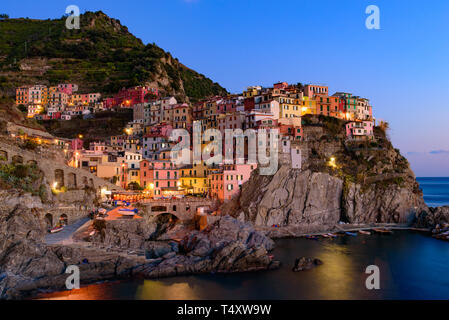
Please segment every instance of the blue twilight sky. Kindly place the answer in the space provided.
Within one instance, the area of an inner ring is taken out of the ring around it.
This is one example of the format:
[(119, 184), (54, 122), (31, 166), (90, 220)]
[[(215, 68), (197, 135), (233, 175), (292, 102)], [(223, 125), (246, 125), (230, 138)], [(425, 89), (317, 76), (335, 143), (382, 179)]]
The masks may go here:
[[(186, 65), (204, 74), (234, 93), (243, 91), (246, 86), (259, 84), (269, 86), (278, 81), (328, 84), (331, 92), (346, 91), (371, 99), (376, 118), (387, 120), (391, 127), (390, 135), (394, 143), (410, 161), (417, 176), (449, 176), (449, 60), (449, 0), (420, 1), (378, 0), (280, 0), (158, 0), (98, 1), (24, 0), (20, 1), (3, 1), (0, 10), (12, 17), (49, 18), (61, 17), (68, 5), (75, 4), (84, 12), (101, 10), (112, 17), (119, 19), (134, 34), (146, 43), (153, 42), (171, 53)], [(380, 30), (368, 30), (365, 26), (367, 5), (377, 5), (380, 10)]]

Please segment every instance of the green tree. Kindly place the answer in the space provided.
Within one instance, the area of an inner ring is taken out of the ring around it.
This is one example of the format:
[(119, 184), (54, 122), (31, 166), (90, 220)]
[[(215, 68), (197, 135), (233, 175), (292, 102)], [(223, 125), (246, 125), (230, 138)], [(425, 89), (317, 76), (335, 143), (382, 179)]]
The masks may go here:
[(140, 184), (136, 182), (132, 182), (128, 184), (128, 189), (131, 190), (143, 190), (143, 188), (141, 188)]
[(21, 104), (18, 106), (18, 109), (23, 113), (27, 113), (28, 111), (27, 107), (25, 105)]

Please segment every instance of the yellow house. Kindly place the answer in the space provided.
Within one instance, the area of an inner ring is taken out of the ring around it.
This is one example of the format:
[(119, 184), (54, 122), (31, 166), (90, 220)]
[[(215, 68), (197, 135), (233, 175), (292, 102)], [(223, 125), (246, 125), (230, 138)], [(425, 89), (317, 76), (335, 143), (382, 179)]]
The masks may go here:
[(208, 170), (207, 166), (203, 163), (185, 166), (180, 169), (179, 172), (181, 187), (185, 189), (188, 194), (202, 194), (207, 193), (209, 189), (208, 186), (208, 182), (207, 178)]
[(252, 87), (248, 87), (246, 91), (243, 92), (243, 96), (247, 98), (252, 97), (253, 97), (259, 94), (259, 92), (262, 88), (259, 86), (250, 86)]
[(297, 98), (293, 98), (286, 96), (279, 96), (281, 97), (276, 97), (276, 99), (279, 103), (279, 118), (300, 118), (302, 114), (302, 108), (301, 99)]
[(128, 174), (128, 178), (127, 185), (134, 182), (139, 184), (140, 186), (140, 169), (129, 169)]
[(207, 193), (209, 189), (208, 190), (207, 178), (189, 177), (181, 177), (180, 180), (181, 184), (181, 188), (185, 189), (187, 194), (203, 194)]
[(318, 114), (316, 108), (317, 105), (315, 100), (307, 96), (304, 96), (302, 100), (301, 113), (301, 115), (314, 114)]

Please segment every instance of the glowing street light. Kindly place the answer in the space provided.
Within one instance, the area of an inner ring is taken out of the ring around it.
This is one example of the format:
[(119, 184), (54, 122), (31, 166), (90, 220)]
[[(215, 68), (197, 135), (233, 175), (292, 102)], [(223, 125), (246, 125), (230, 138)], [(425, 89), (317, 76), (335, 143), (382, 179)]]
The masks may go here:
[(56, 189), (58, 185), (58, 182), (54, 182), (53, 185), (53, 189)]
[(336, 168), (337, 167), (336, 163), (336, 159), (335, 157), (331, 157), (329, 162), (329, 166), (333, 168)]

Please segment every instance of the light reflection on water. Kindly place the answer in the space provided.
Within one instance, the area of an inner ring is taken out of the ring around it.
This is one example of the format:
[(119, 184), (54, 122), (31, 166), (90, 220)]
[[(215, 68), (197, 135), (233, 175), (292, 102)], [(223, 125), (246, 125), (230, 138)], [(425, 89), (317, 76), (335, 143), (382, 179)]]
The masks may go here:
[[(275, 258), (282, 262), (282, 268), (274, 271), (234, 274), (213, 274), (178, 277), (156, 280), (137, 280), (91, 286), (84, 298), (93, 292), (92, 299), (143, 299), (172, 300), (183, 299), (187, 300), (204, 299), (212, 300), (219, 299), (370, 299), (449, 299), (449, 243), (436, 240), (421, 234), (397, 231), (394, 235), (378, 235), (350, 237), (341, 237), (337, 239), (314, 241), (303, 239), (285, 239), (277, 241), (277, 246), (274, 252)], [(325, 264), (312, 270), (293, 274), (291, 269), (296, 258), (302, 256), (321, 259)], [(381, 291), (368, 291), (365, 286), (365, 281), (368, 276), (365, 272), (367, 266), (374, 264), (380, 267), (381, 273)], [(63, 298), (62, 293), (57, 293), (48, 298)]]

